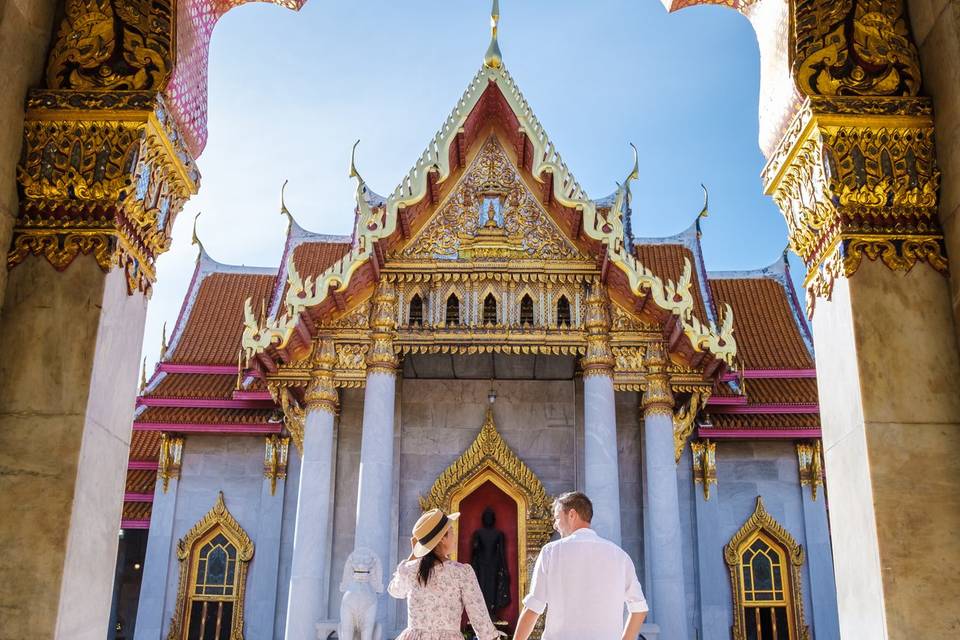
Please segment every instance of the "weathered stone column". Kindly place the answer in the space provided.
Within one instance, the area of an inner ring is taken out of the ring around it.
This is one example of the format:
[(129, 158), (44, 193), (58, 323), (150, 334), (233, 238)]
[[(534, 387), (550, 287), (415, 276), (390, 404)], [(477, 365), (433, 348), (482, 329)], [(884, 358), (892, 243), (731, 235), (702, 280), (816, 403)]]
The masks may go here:
[[(896, 67), (885, 57), (878, 66), (820, 70), (811, 60), (798, 60), (798, 83), (809, 95), (764, 170), (766, 185), (786, 217), (792, 247), (807, 265), (808, 312), (812, 312), (825, 461), (830, 507), (841, 637), (945, 637), (954, 632), (955, 619), (948, 613), (960, 597), (960, 576), (942, 569), (960, 563), (960, 549), (948, 532), (960, 530), (960, 495), (956, 481), (960, 468), (955, 452), (960, 448), (960, 396), (952, 386), (960, 375), (942, 235), (937, 214), (938, 173), (934, 157), (934, 135), (930, 101), (915, 95), (920, 86), (919, 69), (897, 2), (887, 3), (890, 31), (881, 30), (887, 55), (899, 57)], [(854, 45), (839, 41), (833, 45), (843, 52)]]
[[(101, 638), (108, 623), (120, 516), (144, 323), (156, 257), (169, 247), (171, 226), (186, 199), (197, 189), (198, 173), (162, 100), (153, 91), (35, 91), (28, 99), (22, 159), (17, 173), (22, 197), (7, 262), (10, 268), (0, 333), (0, 352), (7, 354), (0, 366), (0, 468), (0, 510), (9, 516), (0, 520), (0, 574), (31, 577), (27, 584), (17, 580), (0, 581), (0, 638), (33, 637), (84, 639)], [(37, 537), (37, 530), (56, 533)], [(28, 351), (31, 357), (11, 357)]]
[(643, 399), (645, 466), (649, 520), (647, 528), (652, 554), (648, 560), (651, 564), (652, 618), (660, 626), (662, 638), (688, 639), (685, 590), (683, 572), (682, 542), (673, 420), (674, 400), (666, 370), (667, 363), (662, 343), (656, 342), (648, 344), (645, 359), (647, 378)]
[(281, 392), (293, 439), (302, 453), (287, 611), (285, 637), (291, 640), (316, 637), (315, 624), (327, 617), (327, 577), (329, 573), (326, 563), (329, 556), (331, 505), (330, 494), (332, 485), (334, 426), (338, 397), (334, 382), (333, 367), (336, 357), (332, 341), (324, 339), (315, 347), (314, 364), (310, 382), (305, 393), (306, 411), (300, 428), (301, 421), (285, 389)]
[(588, 295), (586, 303), (587, 353), (582, 360), (584, 396), (584, 490), (594, 504), (593, 527), (599, 535), (620, 545), (621, 530), (618, 453), (613, 372), (614, 361), (610, 346), (610, 324), (609, 301), (602, 285), (595, 284)]
[[(390, 571), (391, 525), (394, 490), (394, 426), (396, 382), (398, 360), (394, 348), (396, 294), (392, 283), (381, 282), (375, 295), (371, 319), (372, 341), (367, 360), (367, 369), (362, 426), (360, 472), (356, 522), (355, 549), (364, 548), (371, 549), (379, 558), (385, 575)], [(386, 611), (382, 605), (380, 609), (381, 621)]]
[(176, 545), (173, 532), (184, 441), (183, 437), (173, 437), (163, 434), (160, 449), (158, 473), (152, 506), (149, 535), (147, 541), (135, 628), (134, 640), (155, 640), (162, 637), (165, 623), (164, 614), (167, 589), (170, 584), (169, 572)]

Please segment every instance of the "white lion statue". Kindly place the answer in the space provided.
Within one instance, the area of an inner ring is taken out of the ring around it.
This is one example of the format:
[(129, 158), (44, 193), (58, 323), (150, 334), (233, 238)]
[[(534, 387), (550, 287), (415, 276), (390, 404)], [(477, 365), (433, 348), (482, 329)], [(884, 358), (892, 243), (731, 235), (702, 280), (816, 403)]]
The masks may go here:
[(339, 640), (354, 640), (359, 631), (359, 640), (382, 640), (381, 625), (376, 621), (377, 615), (378, 594), (382, 593), (384, 589), (381, 564), (377, 555), (370, 549), (361, 547), (354, 550), (348, 557), (344, 566), (340, 590), (343, 594), (340, 610), (340, 626), (338, 634)]

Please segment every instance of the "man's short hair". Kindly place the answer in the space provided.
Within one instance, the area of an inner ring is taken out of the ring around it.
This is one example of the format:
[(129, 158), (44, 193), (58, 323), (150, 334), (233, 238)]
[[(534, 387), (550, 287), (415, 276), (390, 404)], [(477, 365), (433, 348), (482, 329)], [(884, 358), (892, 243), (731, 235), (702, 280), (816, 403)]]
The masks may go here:
[(575, 491), (565, 493), (557, 497), (554, 501), (554, 505), (559, 507), (565, 512), (572, 510), (576, 511), (580, 518), (587, 523), (591, 522), (593, 514), (593, 508), (591, 500), (582, 492)]

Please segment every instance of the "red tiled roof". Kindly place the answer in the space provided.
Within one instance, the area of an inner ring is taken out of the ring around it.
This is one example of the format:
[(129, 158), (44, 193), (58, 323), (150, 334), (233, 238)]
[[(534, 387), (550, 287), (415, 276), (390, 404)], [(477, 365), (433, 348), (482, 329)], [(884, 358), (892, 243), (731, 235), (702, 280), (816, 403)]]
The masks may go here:
[(272, 275), (223, 272), (208, 274), (201, 283), (188, 318), (169, 361), (174, 363), (236, 365), (242, 335), (244, 302), (249, 296), (254, 302), (259, 313), (259, 301), (268, 297), (276, 278)]
[(130, 455), (130, 459), (135, 460), (157, 460), (159, 456), (160, 439), (160, 432), (154, 431), (133, 431), (131, 440)]
[(769, 278), (737, 278), (733, 279), (710, 279), (710, 286), (718, 305), (729, 303), (734, 313), (733, 328), (738, 347), (738, 365), (745, 369), (806, 369), (814, 367), (814, 362), (804, 342), (788, 301), (786, 292), (781, 284)]
[(272, 409), (231, 409), (180, 407), (150, 407), (137, 417), (135, 423), (165, 423), (173, 425), (180, 424), (216, 424), (227, 423), (236, 424), (240, 423), (244, 424), (263, 423), (268, 421), (276, 412)]
[(733, 429), (756, 430), (771, 429), (820, 429), (820, 420), (818, 414), (779, 414), (775, 415), (753, 414), (711, 414), (711, 420), (714, 428), (721, 429)]
[(815, 378), (786, 378), (782, 379), (750, 379), (743, 382), (750, 404), (816, 404), (818, 400), (817, 382)]
[(168, 374), (145, 396), (158, 397), (214, 399), (228, 399), (232, 397), (232, 393), (235, 388), (237, 379), (235, 375), (195, 374)]
[(153, 492), (157, 474), (156, 471), (144, 470), (129, 470), (127, 474), (126, 486), (125, 491), (135, 493), (151, 493)]
[(125, 502), (123, 506), (122, 518), (126, 520), (149, 520), (152, 512), (152, 503), (130, 502)]
[(670, 280), (676, 283), (683, 273), (684, 257), (690, 262), (692, 269), (692, 282), (690, 290), (694, 300), (694, 315), (700, 320), (705, 323), (707, 319), (706, 306), (702, 296), (697, 267), (697, 260), (692, 251), (686, 246), (679, 244), (636, 244), (635, 253), (638, 260), (660, 278), (665, 281)]
[(293, 257), (297, 270), (301, 276), (318, 275), (336, 262), (349, 252), (351, 246), (350, 242), (338, 242), (322, 241), (316, 242), (306, 241), (295, 247), (293, 251)]

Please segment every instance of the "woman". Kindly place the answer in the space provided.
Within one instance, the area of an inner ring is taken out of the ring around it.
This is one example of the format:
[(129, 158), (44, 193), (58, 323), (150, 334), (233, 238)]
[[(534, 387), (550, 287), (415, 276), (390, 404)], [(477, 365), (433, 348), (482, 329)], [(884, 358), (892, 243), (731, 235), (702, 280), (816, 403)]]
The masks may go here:
[(445, 515), (440, 509), (433, 509), (423, 514), (414, 526), (411, 541), (412, 551), (408, 559), (400, 563), (387, 590), (394, 598), (407, 598), (408, 626), (396, 640), (462, 640), (460, 625), (464, 608), (479, 640), (496, 640), (500, 635), (491, 621), (480, 590), (476, 575), (472, 567), (448, 559), (456, 546), (452, 525), (459, 517), (459, 513)]

